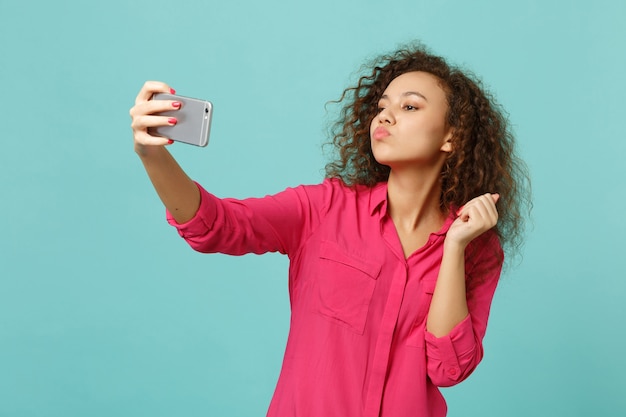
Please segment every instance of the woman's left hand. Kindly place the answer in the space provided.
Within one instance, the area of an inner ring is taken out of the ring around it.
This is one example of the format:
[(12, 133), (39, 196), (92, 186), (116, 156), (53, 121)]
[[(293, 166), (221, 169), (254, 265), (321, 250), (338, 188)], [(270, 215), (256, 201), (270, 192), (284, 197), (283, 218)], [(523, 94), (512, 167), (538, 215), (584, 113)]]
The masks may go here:
[(452, 224), (449, 229), (446, 236), (446, 242), (453, 242), (464, 247), (475, 238), (495, 226), (498, 220), (498, 212), (496, 206), (500, 194), (492, 194), (488, 193), (471, 200), (459, 209), (457, 213), (458, 217)]

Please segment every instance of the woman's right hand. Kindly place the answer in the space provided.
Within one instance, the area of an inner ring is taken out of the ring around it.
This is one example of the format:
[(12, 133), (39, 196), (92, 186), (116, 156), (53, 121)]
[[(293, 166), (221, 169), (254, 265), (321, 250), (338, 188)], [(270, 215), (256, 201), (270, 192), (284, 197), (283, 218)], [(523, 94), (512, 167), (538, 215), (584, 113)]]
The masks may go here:
[(140, 90), (135, 100), (135, 105), (130, 109), (131, 123), (133, 134), (135, 151), (141, 155), (145, 154), (151, 147), (159, 147), (173, 143), (170, 139), (157, 136), (153, 136), (148, 133), (148, 128), (160, 126), (170, 126), (176, 124), (176, 118), (156, 115), (155, 113), (180, 109), (181, 103), (169, 100), (152, 100), (153, 95), (157, 93), (164, 93), (175, 94), (174, 90), (166, 84), (158, 81), (147, 81)]
[(134, 106), (130, 110), (135, 150), (139, 156), (154, 187), (165, 206), (177, 223), (184, 223), (191, 219), (199, 208), (201, 199), (198, 186), (189, 178), (172, 156), (163, 146), (172, 142), (167, 138), (153, 136), (148, 133), (148, 128), (159, 126), (176, 125), (175, 118), (159, 115), (160, 112), (180, 109), (181, 103), (170, 100), (152, 100), (154, 93), (167, 93), (174, 94), (174, 90), (164, 83), (153, 81), (147, 81), (137, 95)]

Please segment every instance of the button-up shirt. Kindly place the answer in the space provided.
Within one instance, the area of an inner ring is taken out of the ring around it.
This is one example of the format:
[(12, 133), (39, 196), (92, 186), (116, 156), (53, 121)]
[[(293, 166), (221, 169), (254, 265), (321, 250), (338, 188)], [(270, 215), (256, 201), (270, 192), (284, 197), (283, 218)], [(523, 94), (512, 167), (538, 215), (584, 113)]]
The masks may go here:
[(273, 417), (389, 417), (446, 416), (447, 407), (438, 387), (454, 385), (465, 379), (475, 368), (483, 357), (482, 340), (484, 336), (491, 302), (501, 270), (503, 255), (497, 236), (493, 231), (486, 232), (468, 245), (465, 256), (467, 299), (469, 314), (445, 336), (436, 337), (425, 329), (425, 323), (442, 258), (445, 235), (455, 217), (453, 209), (440, 230), (430, 235), (428, 241), (407, 258), (388, 212), (387, 184), (383, 182), (373, 187), (360, 186), (348, 187), (337, 179), (327, 179), (321, 184), (295, 187), (271, 196), (245, 199), (219, 199), (200, 187), (201, 204), (194, 218), (183, 224), (177, 224), (168, 212), (168, 220), (195, 250), (239, 255), (249, 253), (279, 252), (289, 256), (289, 290), (291, 310), (290, 329), (281, 372), (267, 415)]

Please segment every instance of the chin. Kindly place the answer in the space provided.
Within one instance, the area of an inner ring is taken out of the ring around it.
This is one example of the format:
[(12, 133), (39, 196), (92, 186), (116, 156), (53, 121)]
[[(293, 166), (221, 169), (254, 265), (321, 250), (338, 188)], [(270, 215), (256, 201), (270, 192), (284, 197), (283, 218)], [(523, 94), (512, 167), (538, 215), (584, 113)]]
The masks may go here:
[(380, 151), (377, 155), (377, 153), (373, 153), (375, 161), (380, 164), (383, 165), (391, 167), (395, 163), (393, 162), (398, 162), (397, 160), (393, 158), (388, 155), (382, 155), (381, 155)]

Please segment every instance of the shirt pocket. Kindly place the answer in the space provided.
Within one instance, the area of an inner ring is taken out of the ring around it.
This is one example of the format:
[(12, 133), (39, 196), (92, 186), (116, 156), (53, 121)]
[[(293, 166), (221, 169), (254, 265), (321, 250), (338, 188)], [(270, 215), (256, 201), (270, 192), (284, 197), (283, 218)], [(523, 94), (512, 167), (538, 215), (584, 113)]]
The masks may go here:
[(363, 334), (370, 303), (381, 268), (380, 264), (364, 259), (348, 252), (336, 243), (329, 241), (322, 241), (320, 246), (319, 259), (319, 267), (317, 275), (318, 297), (317, 304), (319, 313), (326, 318), (359, 334)]
[(421, 289), (418, 293), (417, 306), (416, 315), (412, 325), (406, 342), (407, 346), (416, 347), (425, 347), (425, 328), (427, 315), (429, 310), (436, 284), (436, 278), (422, 281)]

